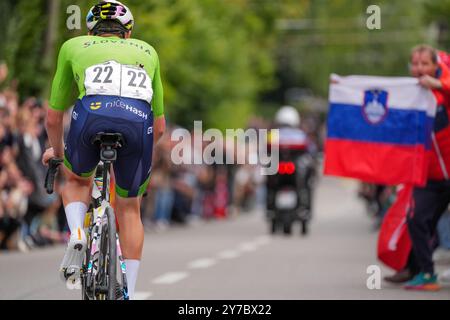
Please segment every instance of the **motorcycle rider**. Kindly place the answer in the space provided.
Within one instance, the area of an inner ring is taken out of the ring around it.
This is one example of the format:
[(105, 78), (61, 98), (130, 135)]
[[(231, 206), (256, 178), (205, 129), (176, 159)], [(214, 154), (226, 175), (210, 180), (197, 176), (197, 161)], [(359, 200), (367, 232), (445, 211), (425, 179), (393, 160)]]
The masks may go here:
[[(300, 200), (300, 206), (304, 209), (301, 213), (304, 220), (310, 220), (312, 205), (313, 181), (315, 174), (315, 158), (316, 146), (308, 137), (304, 131), (300, 129), (301, 119), (299, 112), (294, 107), (286, 105), (280, 108), (277, 112), (274, 119), (274, 128), (279, 130), (279, 142), (280, 162), (291, 162), (295, 164), (295, 173), (300, 183), (296, 185), (298, 196)], [(272, 212), (276, 210), (275, 204), (276, 192), (281, 188), (280, 184), (282, 180), (277, 178), (278, 174), (273, 176), (268, 176), (267, 183), (267, 208), (269, 216)]]

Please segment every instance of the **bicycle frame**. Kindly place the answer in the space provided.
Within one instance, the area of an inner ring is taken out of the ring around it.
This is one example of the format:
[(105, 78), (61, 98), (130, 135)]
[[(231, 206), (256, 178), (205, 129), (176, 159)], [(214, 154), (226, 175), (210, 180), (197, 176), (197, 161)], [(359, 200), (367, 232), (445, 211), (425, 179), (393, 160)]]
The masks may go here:
[[(91, 219), (88, 219), (89, 223), (87, 233), (90, 244), (88, 248), (88, 261), (86, 271), (86, 290), (90, 291), (91, 297), (95, 298), (97, 290), (103, 293), (108, 288), (99, 288), (99, 290), (95, 287), (95, 281), (93, 281), (99, 272), (99, 263), (100, 243), (104, 224), (107, 223), (109, 217), (106, 216), (107, 208), (113, 208), (110, 204), (111, 195), (110, 188), (111, 179), (110, 175), (111, 161), (104, 160), (103, 165), (102, 180), (94, 178), (92, 195), (94, 205)], [(116, 232), (116, 249), (121, 271), (123, 288), (122, 293), (125, 300), (129, 299), (128, 294), (126, 276), (126, 266), (123, 258), (118, 234)], [(115, 222), (115, 218), (109, 220)]]

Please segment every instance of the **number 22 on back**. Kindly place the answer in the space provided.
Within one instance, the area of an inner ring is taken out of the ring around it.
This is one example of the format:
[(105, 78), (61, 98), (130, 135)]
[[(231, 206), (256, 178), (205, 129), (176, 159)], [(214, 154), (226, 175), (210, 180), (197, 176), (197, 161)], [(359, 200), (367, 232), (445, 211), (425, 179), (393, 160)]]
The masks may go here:
[(108, 95), (132, 98), (144, 100), (151, 104), (153, 92), (150, 77), (144, 69), (136, 66), (128, 65), (123, 65), (114, 61), (109, 61), (102, 64), (92, 66), (86, 69), (85, 80), (86, 95)]

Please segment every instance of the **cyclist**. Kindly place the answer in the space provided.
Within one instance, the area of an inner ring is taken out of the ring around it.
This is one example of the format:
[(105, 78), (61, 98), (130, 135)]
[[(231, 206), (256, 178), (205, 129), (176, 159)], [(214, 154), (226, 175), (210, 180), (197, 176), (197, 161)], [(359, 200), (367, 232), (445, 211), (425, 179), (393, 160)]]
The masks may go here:
[[(144, 231), (140, 216), (140, 201), (149, 181), (153, 146), (159, 140), (165, 129), (165, 121), (163, 103), (163, 96), (158, 55), (154, 48), (145, 42), (130, 37), (134, 24), (133, 15), (127, 7), (118, 1), (102, 1), (91, 8), (87, 16), (88, 35), (73, 38), (65, 42), (60, 49), (55, 77), (53, 81), (49, 108), (47, 112), (46, 127), (51, 147), (43, 154), (43, 162), (47, 163), (51, 157), (65, 158), (63, 169), (66, 180), (62, 193), (66, 216), (71, 234), (67, 249), (60, 268), (60, 274), (63, 280), (74, 279), (79, 282), (79, 272), (68, 275), (65, 271), (70, 266), (75, 266), (79, 271), (83, 258), (83, 253), (87, 245), (83, 227), (84, 218), (90, 199), (93, 174), (99, 161), (99, 149), (92, 145), (90, 140), (97, 132), (120, 132), (124, 137), (126, 145), (118, 150), (118, 157), (113, 167), (116, 181), (116, 214), (120, 229), (119, 236), (126, 265), (129, 295), (132, 300), (143, 247)], [(71, 105), (70, 96), (74, 82), (78, 88), (79, 95), (72, 112), (71, 126), (64, 146), (63, 137), (63, 115)]]

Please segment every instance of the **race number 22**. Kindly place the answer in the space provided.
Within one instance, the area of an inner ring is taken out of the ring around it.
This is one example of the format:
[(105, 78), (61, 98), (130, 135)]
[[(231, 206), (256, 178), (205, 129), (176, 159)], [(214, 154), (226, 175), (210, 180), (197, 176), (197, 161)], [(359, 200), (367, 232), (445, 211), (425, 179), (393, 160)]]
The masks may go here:
[(136, 66), (120, 64), (114, 61), (109, 61), (102, 64), (92, 66), (86, 69), (85, 80), (86, 95), (109, 95), (140, 99), (151, 103), (153, 93), (152, 89), (151, 80), (145, 69)]

